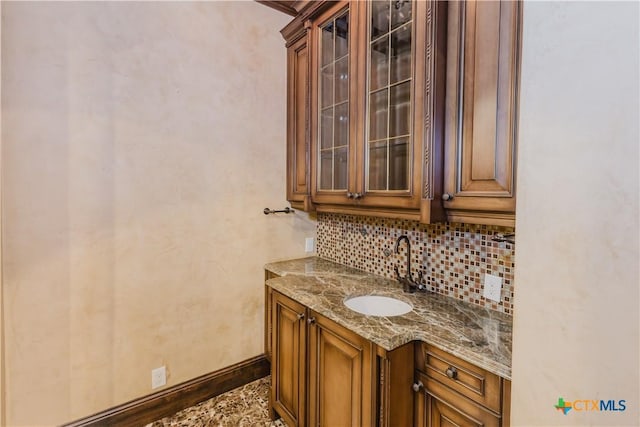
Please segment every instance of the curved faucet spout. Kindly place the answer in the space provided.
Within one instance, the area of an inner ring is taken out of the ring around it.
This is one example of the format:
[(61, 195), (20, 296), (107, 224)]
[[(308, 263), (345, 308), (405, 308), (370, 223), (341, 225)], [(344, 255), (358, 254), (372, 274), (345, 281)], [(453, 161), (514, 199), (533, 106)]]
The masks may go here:
[[(400, 253), (399, 250), (400, 243), (403, 241), (406, 241), (407, 247), (407, 254), (406, 273), (405, 278), (410, 278), (411, 276), (411, 244), (409, 238), (405, 235), (401, 235), (397, 240), (395, 246), (395, 253), (398, 254)], [(398, 277), (400, 277), (399, 275), (398, 273)]]
[(399, 246), (402, 241), (406, 241), (407, 248), (406, 274), (403, 278), (400, 274), (398, 266), (394, 266), (394, 270), (398, 281), (403, 285), (405, 292), (414, 292), (417, 290), (425, 291), (426, 287), (422, 283), (423, 278), (422, 271), (419, 271), (418, 276), (418, 282), (414, 281), (411, 271), (411, 243), (407, 235), (401, 235), (396, 241), (394, 250), (396, 254), (399, 254)]

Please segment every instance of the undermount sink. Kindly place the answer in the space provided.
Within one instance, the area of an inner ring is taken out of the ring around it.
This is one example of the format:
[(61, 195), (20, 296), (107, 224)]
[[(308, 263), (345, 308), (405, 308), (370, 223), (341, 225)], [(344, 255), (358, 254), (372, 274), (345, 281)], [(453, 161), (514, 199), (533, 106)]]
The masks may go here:
[(403, 315), (411, 311), (413, 308), (410, 304), (392, 297), (372, 295), (347, 298), (344, 302), (345, 306), (352, 310), (365, 315), (386, 317)]

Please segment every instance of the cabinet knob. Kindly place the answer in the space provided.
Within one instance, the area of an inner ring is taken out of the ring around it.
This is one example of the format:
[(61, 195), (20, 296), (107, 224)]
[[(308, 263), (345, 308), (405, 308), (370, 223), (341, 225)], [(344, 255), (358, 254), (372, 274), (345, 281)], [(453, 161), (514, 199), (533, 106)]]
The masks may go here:
[(301, 313), (297, 315), (298, 320), (300, 320), (304, 319), (305, 315), (304, 313)]
[(350, 199), (353, 198), (354, 198), (354, 193), (348, 192), (347, 191), (346, 197)]
[(311, 317), (307, 319), (307, 323), (310, 324), (314, 324), (316, 321), (315, 317)]
[(357, 200), (362, 198), (363, 196), (363, 194), (361, 193), (354, 193), (353, 196), (353, 198)]
[(455, 367), (450, 366), (445, 372), (448, 377), (452, 379), (456, 379), (458, 373)]
[(443, 195), (442, 193), (442, 200), (445, 201), (449, 201), (453, 199), (453, 195), (452, 195), (448, 193), (444, 193)]
[(413, 383), (412, 388), (415, 392), (419, 392), (424, 386), (422, 382), (420, 381), (416, 382), (418, 383)]

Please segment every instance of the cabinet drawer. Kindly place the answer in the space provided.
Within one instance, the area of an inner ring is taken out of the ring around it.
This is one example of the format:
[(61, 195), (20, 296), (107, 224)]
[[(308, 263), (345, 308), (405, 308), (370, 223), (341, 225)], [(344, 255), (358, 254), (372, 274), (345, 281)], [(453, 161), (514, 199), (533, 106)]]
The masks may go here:
[(500, 377), (432, 346), (421, 343), (421, 359), (418, 369), (423, 370), (428, 377), (436, 380), (459, 393), (497, 413), (501, 413), (501, 381)]
[(498, 427), (502, 426), (500, 416), (483, 408), (470, 400), (451, 390), (439, 382), (431, 379), (422, 374), (417, 374), (418, 380), (425, 383), (425, 390), (419, 393), (416, 408), (417, 419), (416, 426), (421, 427), (442, 427), (446, 426), (469, 427)]

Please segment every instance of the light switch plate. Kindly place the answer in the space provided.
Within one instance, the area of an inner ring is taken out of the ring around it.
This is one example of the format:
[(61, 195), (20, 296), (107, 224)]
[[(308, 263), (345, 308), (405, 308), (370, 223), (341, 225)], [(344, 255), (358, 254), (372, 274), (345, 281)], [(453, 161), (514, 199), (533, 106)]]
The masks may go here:
[(307, 237), (305, 240), (305, 252), (310, 253), (315, 251), (315, 239), (312, 237)]
[(485, 273), (484, 279), (483, 296), (488, 299), (498, 302), (502, 301), (501, 300), (501, 296), (502, 278), (500, 277)]

